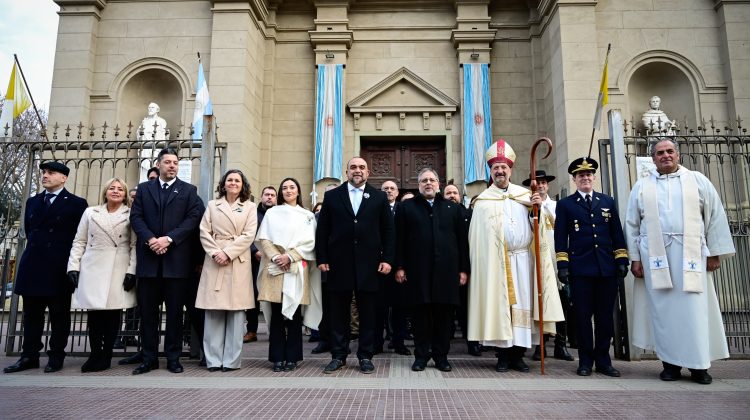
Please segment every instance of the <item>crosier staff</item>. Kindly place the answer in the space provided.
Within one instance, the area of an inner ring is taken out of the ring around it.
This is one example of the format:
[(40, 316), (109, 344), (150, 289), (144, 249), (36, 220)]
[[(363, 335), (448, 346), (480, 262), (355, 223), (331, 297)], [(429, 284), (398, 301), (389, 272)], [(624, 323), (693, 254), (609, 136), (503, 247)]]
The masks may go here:
[[(545, 357), (543, 319), (543, 293), (542, 282), (539, 225), (539, 204), (533, 204), (533, 226), (535, 250), (535, 263), (539, 322), (539, 342), (541, 361), (541, 374), (544, 375)], [(546, 137), (541, 137), (533, 145), (531, 151), (531, 160), (530, 164), (531, 170), (530, 181), (530, 186), (532, 193), (537, 192), (536, 169), (536, 151), (538, 146), (543, 143), (548, 144), (548, 151), (541, 159), (545, 159), (550, 155), (553, 148), (552, 141)]]

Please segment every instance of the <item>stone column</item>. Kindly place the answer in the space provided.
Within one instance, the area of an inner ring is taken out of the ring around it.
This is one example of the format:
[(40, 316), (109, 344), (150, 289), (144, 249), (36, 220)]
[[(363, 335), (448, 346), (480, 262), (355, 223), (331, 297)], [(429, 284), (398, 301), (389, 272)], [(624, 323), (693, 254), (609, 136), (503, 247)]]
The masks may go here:
[[(457, 51), (457, 65), (464, 63), (489, 64), (491, 52), (496, 30), (489, 28), (490, 18), (488, 9), (490, 0), (455, 0), (456, 14), (456, 29), (452, 31), (451, 38)], [(483, 191), (487, 186), (484, 182), (478, 181), (466, 186), (465, 194), (470, 197)], [(460, 82), (459, 80), (462, 113), (465, 108), (463, 101), (464, 86), (463, 81), (463, 71), (459, 72)], [(460, 161), (463, 162), (464, 144), (462, 134), (459, 150)], [(463, 184), (464, 176), (462, 162), (461, 166), (461, 173), (452, 175)], [(453, 154), (454, 150), (446, 150), (446, 157)], [(462, 117), (457, 115), (453, 117), (458, 121), (463, 121)]]
[[(315, 30), (309, 32), (310, 39), (315, 55), (315, 64), (341, 64), (346, 65), (349, 51), (353, 42), (353, 33), (348, 27), (348, 14), (349, 0), (315, 0), (316, 16), (314, 20)], [(323, 179), (313, 186), (318, 198), (314, 201), (322, 200), (326, 185), (339, 180)], [(343, 157), (344, 165), (350, 157), (345, 151)], [(315, 135), (313, 131), (312, 136), (312, 150), (314, 150)], [(346, 76), (344, 71), (344, 88), (346, 85)], [(310, 175), (311, 181), (313, 175), (311, 170)], [(358, 145), (352, 149), (359, 149)], [(348, 148), (343, 145), (344, 151)], [(346, 135), (343, 140), (346, 142)]]
[(720, 25), (719, 30), (726, 49), (723, 53), (725, 57), (725, 70), (727, 85), (727, 109), (730, 122), (736, 127), (736, 121), (732, 121), (739, 115), (744, 119), (750, 115), (750, 51), (747, 47), (750, 37), (750, 28), (747, 23), (750, 19), (750, 5), (746, 1), (732, 0), (715, 0)]
[(55, 0), (56, 5), (60, 6), (58, 31), (49, 109), (49, 121), (53, 126), (56, 121), (63, 127), (69, 124), (72, 128), (82, 121), (84, 126), (90, 125), (90, 96), (92, 92), (98, 29), (102, 11), (106, 6), (107, 0)]
[[(606, 52), (606, 44), (600, 49), (597, 43), (595, 12), (596, 1), (559, 0), (541, 3), (538, 10), (543, 22), (547, 21), (546, 27), (542, 33), (542, 50), (545, 111), (547, 115), (545, 131), (554, 142), (557, 161), (557, 175), (561, 180), (568, 179), (567, 168), (571, 160), (585, 155), (588, 150), (603, 63)], [(598, 160), (598, 149), (595, 145), (591, 155)], [(567, 190), (571, 191), (572, 183)]]
[(269, 14), (261, 2), (253, 2), (233, 0), (213, 0), (213, 15), (210, 58), (204, 58), (204, 69), (210, 74), (208, 83), (215, 116), (219, 127), (218, 133), (218, 141), (228, 143), (227, 168), (240, 168), (249, 179), (257, 180), (259, 176), (263, 97), (263, 75), (265, 46), (262, 19)]

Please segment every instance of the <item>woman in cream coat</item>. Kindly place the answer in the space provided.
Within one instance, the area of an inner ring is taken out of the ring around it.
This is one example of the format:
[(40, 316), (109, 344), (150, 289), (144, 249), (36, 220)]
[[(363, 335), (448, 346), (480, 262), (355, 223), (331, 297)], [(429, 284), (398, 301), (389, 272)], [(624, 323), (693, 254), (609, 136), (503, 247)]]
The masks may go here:
[(220, 370), (227, 371), (239, 369), (241, 365), (242, 340), (244, 332), (245, 310), (254, 308), (255, 302), (252, 279), (250, 246), (255, 236), (257, 224), (257, 216), (256, 205), (250, 201), (250, 186), (248, 180), (241, 171), (232, 168), (222, 177), (217, 188), (218, 198), (209, 202), (200, 225), (200, 237), (202, 246), (206, 252), (195, 307), (205, 309), (205, 329), (203, 344), (208, 370), (212, 372)]
[(270, 303), (270, 311), (264, 310), (269, 323), (269, 361), (273, 363), (273, 372), (290, 371), (296, 369), (298, 361), (302, 361), (302, 326), (303, 322), (302, 307), (305, 306), (304, 322), (309, 328), (317, 329), (322, 313), (320, 309), (320, 277), (314, 262), (315, 229), (316, 223), (313, 213), (303, 208), (301, 198), (299, 183), (293, 178), (285, 178), (279, 188), (279, 204), (267, 210), (256, 239), (256, 246), (262, 253), (260, 270), (258, 280), (259, 300)]
[(122, 310), (136, 306), (136, 300), (134, 288), (136, 284), (135, 271), (136, 264), (135, 237), (131, 230), (128, 188), (122, 179), (114, 178), (106, 182), (102, 196), (103, 204), (87, 208), (80, 221), (70, 254), (67, 268), (70, 281), (76, 289), (72, 301), (72, 308), (87, 309), (88, 336), (91, 349), (89, 358), (81, 367), (82, 372), (91, 372), (104, 370), (110, 367), (114, 343), (120, 328)]

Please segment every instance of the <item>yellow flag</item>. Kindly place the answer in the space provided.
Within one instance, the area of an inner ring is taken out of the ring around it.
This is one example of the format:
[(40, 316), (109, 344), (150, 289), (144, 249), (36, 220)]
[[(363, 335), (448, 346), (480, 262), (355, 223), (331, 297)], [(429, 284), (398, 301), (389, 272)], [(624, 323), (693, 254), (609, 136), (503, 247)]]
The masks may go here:
[(599, 91), (593, 128), (598, 130), (600, 127), (601, 119), (601, 115), (604, 107), (608, 102), (608, 58), (610, 50), (610, 46), (608, 46), (607, 55), (605, 59), (604, 67), (600, 84), (600, 89)]
[[(24, 86), (22, 78), (16, 64), (14, 63), (4, 102), (0, 116), (0, 137), (11, 136), (13, 120), (26, 110), (31, 104), (29, 96)], [(8, 131), (6, 135), (6, 127), (8, 127)]]

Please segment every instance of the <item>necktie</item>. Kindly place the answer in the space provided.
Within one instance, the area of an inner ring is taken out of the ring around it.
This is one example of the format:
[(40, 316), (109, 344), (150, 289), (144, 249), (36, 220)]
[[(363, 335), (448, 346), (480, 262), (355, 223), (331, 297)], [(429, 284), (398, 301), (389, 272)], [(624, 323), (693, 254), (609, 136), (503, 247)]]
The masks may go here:
[(591, 208), (591, 202), (592, 204), (591, 197), (589, 194), (586, 194), (585, 197), (585, 201), (588, 208)]
[(169, 186), (168, 183), (164, 182), (166, 183), (163, 183), (162, 188), (164, 190), (168, 189)]
[(56, 197), (56, 194), (48, 193), (46, 193), (44, 198), (46, 207), (48, 208), (51, 206), (52, 202), (52, 198)]
[(169, 191), (169, 184), (165, 182), (165, 183), (162, 184), (161, 195), (160, 193), (161, 204), (165, 206), (167, 199)]
[(361, 202), (360, 190), (358, 188), (354, 188), (352, 191), (353, 195), (352, 199), (353, 203), (353, 211), (356, 215), (360, 206)]

